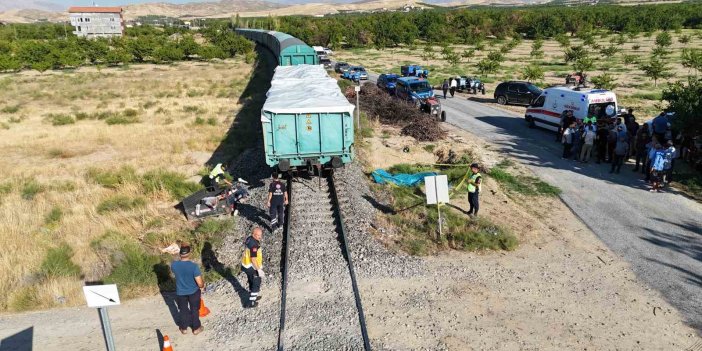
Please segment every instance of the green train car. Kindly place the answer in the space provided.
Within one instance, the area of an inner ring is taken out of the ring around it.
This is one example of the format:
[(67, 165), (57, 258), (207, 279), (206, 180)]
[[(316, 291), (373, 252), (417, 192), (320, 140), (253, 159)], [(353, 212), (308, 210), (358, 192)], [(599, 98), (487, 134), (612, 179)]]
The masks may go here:
[(277, 57), (279, 66), (288, 66), (304, 64), (313, 65), (319, 64), (319, 59), (314, 49), (302, 41), (288, 34), (280, 32), (257, 29), (251, 29), (239, 28), (235, 30), (237, 34), (241, 35), (250, 40), (254, 41), (267, 48)]
[(354, 107), (341, 92), (335, 79), (329, 77), (322, 65), (277, 66), (262, 112), (261, 117), (266, 163), (282, 172), (287, 172), (297, 169), (311, 170), (317, 166), (326, 169), (342, 167), (354, 160)]

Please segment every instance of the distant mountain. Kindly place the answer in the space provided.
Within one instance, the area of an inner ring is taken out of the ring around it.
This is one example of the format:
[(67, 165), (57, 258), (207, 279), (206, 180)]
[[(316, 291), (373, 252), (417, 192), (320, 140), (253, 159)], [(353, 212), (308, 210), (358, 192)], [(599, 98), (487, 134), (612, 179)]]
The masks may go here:
[(160, 3), (151, 3), (137, 4), (124, 6), (126, 19), (133, 19), (141, 16), (150, 15), (160, 15), (179, 18), (182, 17), (216, 17), (223, 14), (271, 10), (283, 7), (283, 5), (270, 2), (263, 0), (222, 0), (217, 2), (198, 2), (182, 4)]
[(28, 9), (46, 11), (50, 11), (54, 12), (67, 10), (64, 6), (54, 3), (48, 1), (34, 0), (0, 0), (0, 12), (11, 10), (21, 10)]

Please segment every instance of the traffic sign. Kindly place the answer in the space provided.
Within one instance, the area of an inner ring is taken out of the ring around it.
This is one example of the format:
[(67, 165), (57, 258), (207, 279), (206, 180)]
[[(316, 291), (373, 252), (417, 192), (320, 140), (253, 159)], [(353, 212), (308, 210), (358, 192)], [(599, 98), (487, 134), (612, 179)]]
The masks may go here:
[(111, 284), (107, 285), (98, 285), (84, 286), (83, 290), (87, 303), (88, 307), (106, 307), (120, 305), (119, 293), (115, 284)]
[(448, 180), (447, 175), (439, 175), (437, 176), (429, 176), (425, 177), (425, 184), (427, 201), (427, 205), (449, 203), (449, 193)]

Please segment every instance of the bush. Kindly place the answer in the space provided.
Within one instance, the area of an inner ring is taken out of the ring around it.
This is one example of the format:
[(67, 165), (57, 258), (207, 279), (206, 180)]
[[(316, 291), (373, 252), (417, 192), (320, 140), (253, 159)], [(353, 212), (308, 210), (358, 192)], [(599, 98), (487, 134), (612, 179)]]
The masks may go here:
[(71, 261), (73, 255), (73, 251), (69, 245), (63, 242), (60, 246), (48, 250), (46, 255), (40, 266), (40, 271), (43, 276), (48, 277), (66, 277), (79, 276), (81, 273), (80, 267)]
[(8, 105), (0, 109), (0, 112), (11, 114), (13, 114), (19, 111), (21, 107), (20, 103), (15, 105)]
[(38, 292), (35, 286), (27, 286), (19, 288), (15, 291), (11, 292), (9, 299), (9, 308), (14, 311), (19, 312), (35, 309), (40, 305), (39, 297)]
[(141, 122), (137, 116), (139, 112), (133, 109), (127, 109), (120, 114), (114, 114), (104, 119), (106, 124), (111, 125), (118, 125), (131, 124)]
[(50, 212), (45, 216), (45, 220), (44, 221), (47, 226), (52, 227), (56, 226), (61, 220), (63, 216), (63, 212), (61, 208), (57, 206), (54, 206)]
[(54, 126), (61, 126), (65, 125), (74, 124), (75, 120), (72, 116), (64, 114), (50, 114), (46, 117), (51, 123)]
[(113, 255), (113, 260), (114, 270), (103, 280), (107, 284), (116, 284), (123, 288), (128, 288), (136, 286), (156, 286), (158, 282), (154, 270), (155, 266), (161, 263), (160, 257), (148, 254), (142, 247), (134, 243), (127, 243), (122, 246), (118, 255)]
[(125, 211), (144, 207), (146, 204), (146, 200), (140, 197), (132, 198), (127, 196), (121, 195), (116, 195), (108, 198), (104, 200), (98, 205), (97, 210), (99, 214), (103, 214), (116, 211)]
[(506, 250), (510, 251), (517, 247), (518, 241), (514, 235), (505, 229), (488, 221), (484, 218), (480, 218), (467, 221), (463, 218), (449, 213), (447, 217), (449, 236), (452, 247), (465, 250), (472, 251), (488, 249), (493, 250)]
[(88, 169), (86, 176), (87, 179), (104, 187), (113, 189), (128, 183), (133, 183), (137, 181), (138, 177), (135, 170), (131, 167), (127, 166), (123, 166), (117, 170), (104, 170), (93, 168)]
[(44, 191), (45, 191), (45, 187), (33, 179), (24, 182), (21, 190), (21, 194), (22, 198), (26, 200), (30, 200), (34, 199), (36, 195)]
[(161, 191), (166, 191), (175, 199), (179, 200), (190, 195), (194, 192), (199, 190), (203, 187), (201, 185), (193, 182), (187, 181), (184, 176), (178, 173), (169, 171), (158, 170), (149, 172), (143, 175), (141, 183), (147, 193), (155, 193)]

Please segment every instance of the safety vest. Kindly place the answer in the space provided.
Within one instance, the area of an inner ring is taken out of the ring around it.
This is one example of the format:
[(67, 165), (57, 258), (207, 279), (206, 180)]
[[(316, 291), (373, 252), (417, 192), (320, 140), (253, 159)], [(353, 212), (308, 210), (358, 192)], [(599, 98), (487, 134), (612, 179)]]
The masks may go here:
[(586, 117), (583, 119), (583, 123), (586, 124), (588, 123), (586, 122), (592, 122), (592, 124), (596, 124), (597, 122), (597, 118), (594, 116), (589, 116), (591, 117)]
[(479, 184), (477, 186), (473, 183), (477, 180), (478, 177), (482, 177), (481, 176), (480, 172), (473, 174), (469, 179), (470, 181), (467, 186), (470, 193), (472, 193), (476, 192), (476, 188), (479, 192), (481, 189), (481, 185)]
[[(244, 245), (245, 245), (244, 255), (243, 255), (241, 263), (243, 267), (248, 268), (253, 267), (251, 253), (251, 249), (247, 246), (248, 240), (255, 240), (252, 238), (248, 238)], [(256, 252), (256, 257), (252, 258), (257, 262), (258, 267), (262, 267), (262, 250), (259, 245), (255, 248)]]
[(211, 171), (209, 175), (210, 180), (211, 179), (214, 179), (218, 177), (219, 176), (224, 174), (224, 172), (222, 168), (222, 164), (220, 163), (218, 163)]

